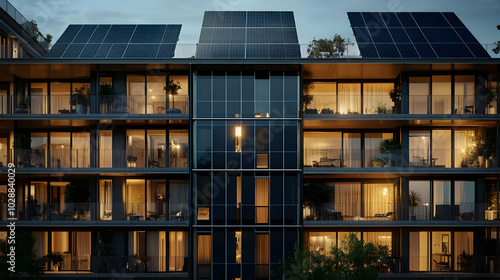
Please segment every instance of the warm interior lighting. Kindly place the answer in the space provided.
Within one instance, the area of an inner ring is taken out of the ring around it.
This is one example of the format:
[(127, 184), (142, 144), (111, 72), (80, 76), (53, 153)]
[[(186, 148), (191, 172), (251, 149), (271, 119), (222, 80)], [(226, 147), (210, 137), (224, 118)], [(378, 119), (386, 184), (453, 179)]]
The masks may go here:
[(237, 152), (241, 152), (241, 126), (236, 126), (235, 129), (235, 151)]

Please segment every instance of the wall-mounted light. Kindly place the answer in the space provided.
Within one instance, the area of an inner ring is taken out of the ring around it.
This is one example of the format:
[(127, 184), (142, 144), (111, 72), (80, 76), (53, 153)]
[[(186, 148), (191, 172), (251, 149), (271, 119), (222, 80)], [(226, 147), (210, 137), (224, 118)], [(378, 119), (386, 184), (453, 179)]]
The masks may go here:
[(241, 126), (236, 126), (235, 129), (235, 152), (241, 152)]

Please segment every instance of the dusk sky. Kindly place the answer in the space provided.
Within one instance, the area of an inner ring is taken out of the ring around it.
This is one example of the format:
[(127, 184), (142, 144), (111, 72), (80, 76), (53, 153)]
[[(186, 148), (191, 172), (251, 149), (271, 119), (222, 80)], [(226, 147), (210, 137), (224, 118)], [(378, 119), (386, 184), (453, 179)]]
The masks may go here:
[(198, 42), (204, 11), (224, 11), (280, 10), (294, 12), (300, 43), (307, 44), (314, 37), (318, 38), (331, 37), (336, 33), (349, 38), (354, 39), (346, 13), (350, 11), (389, 11), (393, 12), (402, 11), (412, 12), (421, 11), (455, 12), (481, 43), (490, 44), (500, 39), (500, 32), (496, 27), (500, 22), (500, 0), (358, 0), (345, 1), (255, 0), (174, 0), (59, 0), (9, 0), (26, 18), (36, 20), (42, 33), (49, 33), (54, 36), (54, 43), (69, 24), (92, 24), (103, 23), (130, 24), (163, 23), (182, 24), (179, 44), (193, 44)]

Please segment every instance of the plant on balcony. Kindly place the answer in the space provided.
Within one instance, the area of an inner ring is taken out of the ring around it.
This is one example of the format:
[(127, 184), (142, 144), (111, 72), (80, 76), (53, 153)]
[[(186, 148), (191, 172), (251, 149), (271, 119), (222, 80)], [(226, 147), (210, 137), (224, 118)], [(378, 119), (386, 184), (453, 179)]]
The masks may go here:
[(394, 104), (393, 113), (401, 113), (399, 112), (401, 100), (401, 88), (399, 85), (392, 89), (391, 89), (389, 93), (390, 97)]
[(398, 152), (401, 148), (401, 144), (398, 142), (393, 138), (389, 139), (385, 139), (380, 142), (380, 147), (383, 153), (394, 153)]
[(386, 163), (387, 162), (383, 159), (379, 158), (375, 158), (371, 160), (372, 165), (375, 167), (383, 167)]
[(172, 108), (168, 108), (167, 112), (172, 113), (181, 113), (181, 110), (175, 108), (175, 102), (174, 100), (177, 95), (179, 90), (182, 89), (181, 85), (179, 81), (175, 82), (174, 80), (169, 80), (164, 87), (164, 89), (167, 95), (172, 96)]
[(135, 271), (138, 272), (142, 272), (146, 271), (147, 267), (147, 262), (149, 262), (150, 258), (149, 256), (141, 256), (137, 254), (134, 254), (133, 256)]
[(30, 166), (31, 158), (31, 137), (29, 133), (25, 133), (21, 132), (20, 133), (16, 133), (14, 139), (14, 148), (16, 151), (17, 162), (23, 165), (23, 167), (28, 167)]
[(89, 213), (87, 212), (90, 211), (90, 184), (83, 182), (74, 182), (65, 186), (67, 187), (64, 192), (64, 199), (65, 203), (74, 203), (77, 205), (73, 205), (73, 210), (77, 215), (77, 219), (85, 218), (85, 213)]
[[(18, 279), (18, 274), (27, 274), (31, 276), (30, 278), (37, 278), (38, 275), (42, 273), (46, 262), (44, 257), (37, 257), (34, 249), (36, 238), (27, 231), (16, 232), (16, 244), (9, 244), (7, 238), (3, 239), (0, 239), (0, 279)], [(16, 252), (15, 259), (16, 257), (15, 274), (8, 271), (10, 256), (6, 255), (10, 253), (10, 247), (15, 245)], [(23, 277), (27, 279), (28, 277)]]
[(308, 109), (307, 107), (310, 105), (314, 98), (314, 96), (310, 94), (310, 91), (314, 89), (314, 86), (311, 81), (304, 81), (303, 84), (302, 95), (301, 104), (302, 110), (306, 113), (313, 113), (307, 111)]
[(303, 190), (303, 201), (304, 207), (309, 207), (313, 212), (314, 216), (310, 217), (305, 217), (311, 219), (316, 219), (320, 218), (321, 208), (321, 204), (330, 202), (333, 195), (334, 195), (333, 190), (335, 190), (328, 185), (314, 181), (310, 182), (304, 183)]
[(52, 263), (54, 267), (54, 271), (58, 271), (60, 263), (64, 260), (64, 256), (58, 252), (50, 252), (45, 256), (46, 260), (47, 261)]
[(99, 87), (99, 94), (101, 102), (101, 106), (105, 106), (101, 108), (101, 113), (105, 113), (109, 110), (109, 106), (113, 103), (113, 96), (115, 95), (115, 91), (113, 89), (112, 84), (108, 83), (101, 83)]
[(416, 220), (415, 209), (416, 207), (420, 205), (422, 199), (420, 193), (417, 192), (413, 190), (410, 190), (409, 193), (409, 206), (411, 210), (411, 220)]
[(88, 85), (83, 85), (82, 87), (74, 89), (70, 100), (70, 105), (76, 107), (76, 113), (79, 114), (86, 113), (89, 105), (90, 99), (90, 90)]
[(497, 94), (495, 89), (491, 87), (487, 87), (486, 90), (485, 94), (486, 96), (486, 107), (487, 109), (494, 108), (493, 103), (494, 100), (495, 102), (497, 95)]
[(384, 104), (381, 104), (377, 106), (377, 114), (388, 114), (390, 113), (390, 109), (385, 106)]
[(473, 272), (474, 257), (473, 256), (466, 253), (464, 249), (462, 253), (458, 257), (458, 264), (461, 271), (469, 272)]

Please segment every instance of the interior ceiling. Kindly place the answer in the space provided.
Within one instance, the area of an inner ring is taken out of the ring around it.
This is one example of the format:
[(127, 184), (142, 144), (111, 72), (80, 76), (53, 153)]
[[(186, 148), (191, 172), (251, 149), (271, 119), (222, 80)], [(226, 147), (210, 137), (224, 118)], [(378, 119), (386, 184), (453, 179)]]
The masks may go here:
[(323, 120), (311, 120), (306, 119), (303, 121), (305, 130), (312, 129), (394, 129), (402, 126), (427, 127), (476, 127), (480, 126), (493, 127), (497, 125), (495, 120), (488, 121), (474, 120), (395, 120), (391, 119), (383, 120), (372, 120), (368, 119), (352, 120), (341, 120), (337, 119)]

